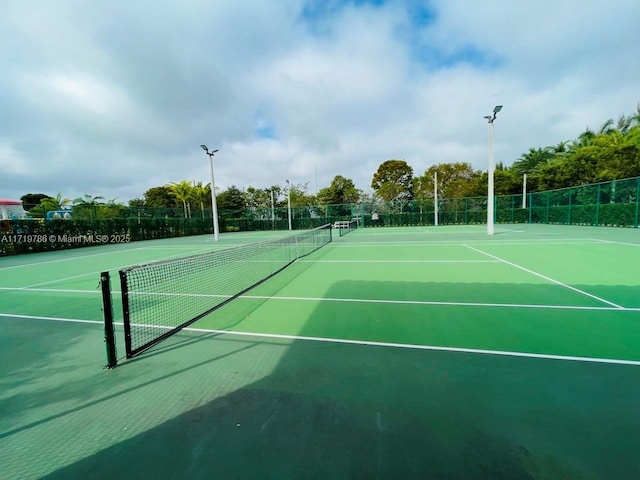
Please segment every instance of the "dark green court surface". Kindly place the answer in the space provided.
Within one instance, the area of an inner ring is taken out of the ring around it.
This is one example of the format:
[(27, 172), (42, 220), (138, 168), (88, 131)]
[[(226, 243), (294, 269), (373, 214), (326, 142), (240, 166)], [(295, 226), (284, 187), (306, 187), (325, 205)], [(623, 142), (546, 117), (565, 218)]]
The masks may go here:
[(0, 258), (0, 479), (107, 479), (122, 478), (265, 479), (640, 479), (640, 234), (639, 230), (537, 225), (500, 225), (490, 238), (483, 227), (373, 228), (356, 230), (296, 262), (282, 272), (132, 360), (125, 359), (122, 326), (117, 323), (118, 368), (102, 369), (106, 361), (99, 272), (112, 271), (116, 321), (122, 318), (117, 270), (126, 266), (227, 248), (290, 234), (286, 232), (223, 235), (217, 245), (205, 236)]

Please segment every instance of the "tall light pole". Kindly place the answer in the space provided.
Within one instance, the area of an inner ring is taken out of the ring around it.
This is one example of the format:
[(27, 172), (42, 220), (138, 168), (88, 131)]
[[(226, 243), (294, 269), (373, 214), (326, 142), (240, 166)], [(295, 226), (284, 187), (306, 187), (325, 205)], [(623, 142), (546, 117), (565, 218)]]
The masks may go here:
[(214, 150), (210, 152), (209, 151), (206, 145), (201, 145), (201, 147), (210, 158), (211, 184), (212, 211), (212, 218), (214, 234), (214, 240), (218, 242), (219, 236), (219, 229), (218, 220), (217, 205), (215, 191), (214, 171), (213, 164), (213, 158), (218, 149)]
[(488, 184), (487, 207), (487, 235), (494, 235), (494, 161), (493, 130), (493, 126), (497, 113), (501, 111), (502, 105), (494, 106), (493, 115), (484, 116), (484, 118), (488, 120), (489, 126), (489, 150), (488, 173)]
[(438, 190), (437, 169), (434, 173), (434, 226), (438, 226)]
[(272, 187), (270, 191), (271, 205), (271, 214), (272, 230), (274, 229), (275, 221), (274, 199), (274, 197), (273, 188)]
[(290, 232), (292, 229), (292, 220), (291, 211), (290, 190), (290, 184), (289, 180), (286, 180), (287, 186), (287, 192), (288, 212), (288, 225)]

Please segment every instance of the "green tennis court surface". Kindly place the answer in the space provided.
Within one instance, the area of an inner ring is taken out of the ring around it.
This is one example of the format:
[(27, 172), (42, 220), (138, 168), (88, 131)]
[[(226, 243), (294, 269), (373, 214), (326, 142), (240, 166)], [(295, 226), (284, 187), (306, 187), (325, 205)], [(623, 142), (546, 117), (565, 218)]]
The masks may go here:
[(117, 272), (119, 268), (289, 235), (289, 231), (223, 235), (217, 245), (207, 236), (97, 247), (0, 259), (0, 478), (294, 478), (581, 479), (640, 478), (640, 234), (639, 230), (537, 225), (499, 225), (491, 238), (482, 226), (360, 229), (334, 241), (134, 359), (125, 361), (121, 324), (116, 326), (120, 367), (105, 371), (99, 272), (112, 271), (116, 321), (122, 319)]

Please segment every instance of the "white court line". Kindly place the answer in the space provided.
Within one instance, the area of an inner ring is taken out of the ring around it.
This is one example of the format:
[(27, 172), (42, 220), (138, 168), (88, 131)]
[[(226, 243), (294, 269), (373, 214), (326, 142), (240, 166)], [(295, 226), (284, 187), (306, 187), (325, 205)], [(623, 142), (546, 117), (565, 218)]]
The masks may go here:
[(592, 294), (544, 275), (511, 262), (473, 247), (465, 244), (464, 247), (498, 260), (506, 264), (551, 282), (580, 294), (610, 305), (618, 309), (626, 309), (624, 307)]
[(299, 260), (300, 263), (364, 263), (368, 264), (377, 263), (408, 263), (412, 264), (417, 263), (502, 263), (496, 260)]
[(331, 343), (394, 348), (464, 353), (531, 358), (553, 360), (611, 364), (640, 366), (640, 361), (625, 360), (591, 357), (582, 357), (507, 351), (450, 347), (395, 343), (368, 341), (351, 340), (334, 338), (312, 337), (304, 336), (256, 333), (208, 329), (202, 329), (187, 327), (184, 330), (202, 333), (212, 333), (265, 338), (300, 341), (309, 341)]
[[(433, 226), (431, 227), (418, 227), (419, 231), (432, 235), (460, 235), (460, 236), (472, 234), (484, 234), (486, 231), (486, 229), (479, 229), (460, 231), (450, 230), (445, 227), (437, 227)], [(525, 233), (525, 230), (507, 229), (496, 229), (494, 233)], [(408, 233), (397, 232), (396, 235), (405, 235)]]
[[(290, 296), (275, 296), (241, 295), (237, 299), (262, 300), (292, 301), (331, 302), (354, 303), (365, 303), (384, 304), (464, 307), (509, 308), (538, 309), (592, 311), (613, 311), (640, 312), (640, 307), (620, 307), (561, 305), (535, 304), (493, 303), (471, 302), (457, 302), (410, 300), (363, 299), (355, 298), (296, 297)], [(232, 298), (234, 295), (185, 293), (157, 292), (130, 291), (129, 296), (147, 296), (201, 298)], [(101, 290), (55, 289), (0, 287), (0, 291), (41, 292), (54, 293), (72, 293), (101, 294)], [(120, 295), (121, 291), (112, 291), (112, 295)]]
[(35, 266), (66, 261), (73, 260), (83, 259), (98, 256), (113, 254), (122, 254), (123, 252), (127, 252), (135, 250), (143, 250), (147, 247), (137, 247), (129, 249), (107, 252), (92, 254), (77, 256), (69, 257), (61, 259), (43, 261), (41, 262), (28, 263), (17, 265), (2, 267), (0, 267), (0, 271), (2, 271), (17, 268), (22, 268), (26, 267)]
[(625, 245), (629, 246), (640, 247), (640, 244), (631, 243), (627, 242), (614, 241), (608, 240), (598, 239), (594, 239), (592, 240), (596, 241), (600, 243), (615, 244)]
[[(45, 288), (39, 288), (17, 287), (0, 287), (0, 291), (28, 292), (35, 292), (58, 293), (71, 293), (94, 294), (101, 294), (101, 290), (97, 287), (95, 290), (77, 289), (67, 289)], [(114, 293), (121, 293), (119, 292), (111, 292)]]
[[(188, 327), (182, 330), (200, 333), (212, 333), (226, 335), (276, 339), (280, 340), (307, 341), (352, 345), (369, 346), (432, 351), (438, 351), (460, 353), (528, 358), (563, 361), (640, 366), (640, 361), (624, 360), (603, 358), (555, 355), (508, 351), (451, 347), (424, 345), (367, 341), (317, 337), (246, 332), (210, 329), (204, 329)], [(45, 317), (0, 313), (0, 317), (29, 319), (30, 320), (42, 320), (89, 324), (102, 324), (102, 321), (49, 317)], [(113, 322), (117, 325), (122, 325), (122, 322)]]
[(17, 318), (33, 320), (43, 320), (63, 322), (77, 323), (96, 324), (103, 324), (103, 321), (95, 320), (78, 319), (55, 317), (41, 316), (37, 316), (18, 314), (10, 314), (0, 313), (0, 317), (13, 318)]
[(223, 249), (229, 247), (227, 246), (217, 245), (213, 244), (209, 245), (203, 244), (202, 245), (198, 244), (198, 245), (194, 244), (194, 245), (167, 246), (151, 246), (141, 247), (150, 250), (159, 250), (182, 249), (184, 250), (203, 249), (205, 248), (210, 249), (213, 247)]
[(274, 300), (303, 301), (328, 302), (363, 303), (413, 305), (445, 306), (462, 307), (475, 307), (508, 308), (543, 309), (564, 310), (605, 311), (640, 311), (640, 307), (622, 307), (618, 306), (612, 307), (583, 306), (567, 305), (510, 304), (506, 303), (457, 302), (436, 301), (404, 300), (361, 299), (347, 298), (325, 298), (303, 297), (242, 295), (239, 299)]
[[(31, 289), (33, 288), (65, 281), (88, 276), (93, 275), (99, 275), (102, 271), (107, 270), (111, 271), (114, 270), (118, 270), (131, 267), (133, 265), (129, 264), (127, 265), (123, 265), (97, 271), (90, 272), (68, 277), (60, 278), (48, 281), (21, 287), (16, 287), (16, 290), (27, 289)], [(181, 258), (185, 255), (177, 254), (171, 256), (165, 257), (155, 260), (149, 262), (154, 262), (168, 260), (174, 258)], [(145, 249), (144, 247), (139, 249)]]
[[(335, 248), (361, 248), (366, 246), (403, 248), (408, 247), (445, 246), (452, 246), (456, 247), (461, 245), (461, 242), (443, 241), (426, 241), (396, 242), (391, 241), (387, 242), (367, 242), (331, 243), (330, 245)], [(578, 245), (588, 245), (601, 242), (594, 240), (569, 240), (565, 241), (556, 239), (552, 240), (541, 239), (536, 241), (529, 240), (518, 241), (516, 240), (502, 241), (470, 240), (465, 242), (466, 244), (481, 245)]]

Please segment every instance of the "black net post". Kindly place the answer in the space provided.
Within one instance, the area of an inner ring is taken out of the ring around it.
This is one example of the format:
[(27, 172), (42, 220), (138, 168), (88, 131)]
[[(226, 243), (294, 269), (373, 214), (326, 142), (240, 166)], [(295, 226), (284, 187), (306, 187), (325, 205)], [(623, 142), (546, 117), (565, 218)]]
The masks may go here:
[(113, 320), (113, 310), (111, 294), (111, 285), (109, 272), (102, 272), (100, 281), (102, 294), (103, 305), (104, 325), (105, 339), (107, 358), (107, 363), (104, 367), (109, 369), (117, 367), (117, 356)]
[(125, 270), (120, 270), (119, 274), (120, 278), (123, 315), (126, 357), (131, 358), (133, 357), (132, 350), (131, 330), (129, 304), (129, 295), (128, 278)]

